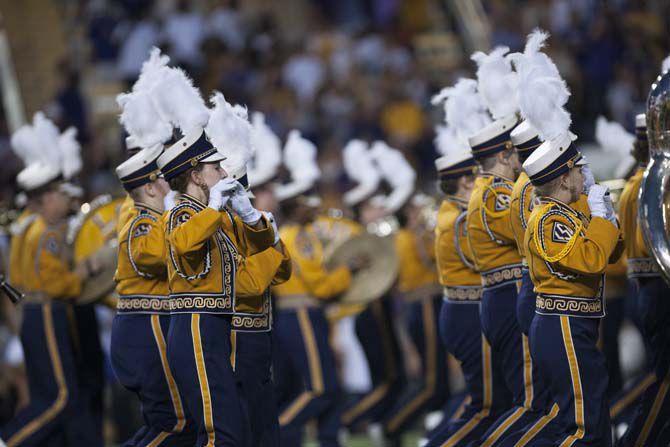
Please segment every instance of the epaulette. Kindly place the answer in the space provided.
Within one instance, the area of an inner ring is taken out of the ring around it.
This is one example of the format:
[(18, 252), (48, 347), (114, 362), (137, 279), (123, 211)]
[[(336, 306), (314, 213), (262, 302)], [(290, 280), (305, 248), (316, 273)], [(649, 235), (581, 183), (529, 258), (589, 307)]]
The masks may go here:
[(112, 202), (113, 198), (110, 194), (104, 194), (97, 197), (87, 204), (89, 206), (82, 205), (81, 209), (74, 218), (70, 220), (68, 227), (66, 240), (69, 245), (73, 244), (79, 232), (86, 221), (91, 216), (100, 208)]
[(534, 201), (531, 196), (530, 203), (526, 203), (526, 195), (529, 188), (533, 188), (533, 184), (529, 180), (523, 187), (520, 194), (519, 201), (519, 215), (521, 224), (523, 229), (527, 229), (527, 223), (525, 212), (528, 206), (528, 213), (532, 212), (534, 205)]

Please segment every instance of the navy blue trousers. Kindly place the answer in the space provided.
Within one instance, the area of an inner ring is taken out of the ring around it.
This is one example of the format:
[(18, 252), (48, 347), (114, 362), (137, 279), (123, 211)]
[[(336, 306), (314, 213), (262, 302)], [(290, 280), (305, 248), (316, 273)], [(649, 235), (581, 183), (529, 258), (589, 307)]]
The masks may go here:
[(460, 416), (452, 420), (445, 419), (433, 433), (427, 446), (464, 446), (473, 441), (478, 440), (503, 412), (511, 406), (511, 396), (499, 371), (494, 371), (491, 366), (491, 349), (481, 332), (480, 313), (480, 306), (478, 302), (461, 302), (449, 301), (445, 299), (442, 305), (440, 316), (440, 333), (445, 349), (459, 361), (464, 378), (469, 399)]
[(167, 342), (168, 362), (185, 403), (187, 412), (192, 417), (197, 434), (196, 447), (211, 446), (238, 447), (247, 445), (246, 435), (248, 432), (235, 378), (231, 364), (231, 319), (229, 315), (187, 313), (171, 315)]
[(342, 424), (348, 427), (353, 427), (365, 421), (372, 422), (379, 422), (390, 409), (397, 397), (397, 393), (401, 391), (405, 382), (403, 364), (398, 339), (393, 326), (392, 301), (389, 296), (371, 303), (365, 310), (356, 316), (355, 325), (356, 335), (363, 349), (369, 369), (372, 383), (372, 389), (361, 396), (342, 413)]
[[(533, 376), (534, 369), (528, 337), (522, 332), (518, 318), (518, 294), (523, 284), (519, 281), (484, 289), (481, 306), (481, 320), (482, 332), (491, 346), (492, 358), (492, 368), (504, 377), (505, 383), (512, 396), (512, 407), (502, 414), (475, 445), (486, 447), (497, 445), (504, 437), (516, 432), (531, 424), (536, 424), (545, 414), (546, 403), (536, 400)], [(523, 321), (529, 320), (527, 315), (528, 301), (523, 301), (527, 305), (522, 307)]]
[(318, 426), (318, 440), (321, 447), (339, 447), (338, 438), (340, 411), (338, 400), (338, 386), (334, 355), (329, 343), (329, 324), (321, 307), (314, 308), (288, 309), (279, 310), (274, 328), (278, 339), (280, 355), (285, 356), (286, 367), (281, 370), (294, 372), (301, 383), (299, 387), (293, 386), (282, 393), (283, 399), (279, 404), (280, 441), (282, 446), (301, 446), (304, 426), (311, 419), (316, 419)]
[(70, 321), (68, 314), (71, 310), (70, 305), (56, 300), (43, 304), (24, 304), (23, 309), (23, 318), (20, 336), (23, 348), (30, 396), (30, 404), (18, 412), (12, 420), (3, 428), (1, 436), (8, 446), (33, 446), (37, 447), (71, 445), (86, 445), (87, 435), (77, 425), (94, 423), (87, 413), (77, 413), (80, 406), (79, 386), (77, 377), (76, 364)]
[(597, 347), (600, 320), (596, 319), (537, 314), (531, 326), (530, 341), (533, 357), (546, 377), (558, 408), (556, 419), (558, 426), (557, 430), (540, 434), (530, 445), (546, 446), (546, 445), (607, 447), (611, 445), (610, 421), (607, 395), (608, 379), (605, 356)]
[(639, 401), (629, 428), (618, 445), (624, 446), (666, 446), (668, 442), (667, 437), (670, 433), (670, 364), (670, 289), (662, 278), (646, 278), (638, 280), (638, 306), (640, 318), (643, 326), (643, 333), (648, 345), (654, 373), (658, 379), (646, 389)]
[(170, 319), (169, 315), (131, 314), (117, 314), (113, 322), (111, 340), (111, 363), (119, 382), (128, 389), (136, 393), (141, 403), (144, 425), (133, 438), (124, 443), (123, 446), (192, 446), (195, 442), (195, 434), (192, 421), (188, 421), (183, 402), (167, 360), (167, 347), (166, 336), (168, 332)]
[(238, 382), (242, 403), (248, 422), (249, 430), (248, 437), (250, 447), (279, 447), (279, 432), (277, 404), (272, 377), (272, 335), (271, 331), (263, 332), (247, 332), (233, 331), (232, 336), (235, 344), (234, 369)]
[(408, 388), (384, 419), (384, 427), (386, 434), (389, 438), (397, 438), (403, 433), (426, 412), (442, 408), (447, 401), (449, 396), (447, 377), (446, 355), (440, 344), (438, 331), (439, 321), (439, 316), (442, 300), (441, 296), (423, 298), (415, 302), (409, 303), (407, 324), (410, 337), (420, 356), (423, 376), (418, 386)]
[(81, 406), (80, 411), (90, 414), (93, 424), (82, 427), (88, 440), (85, 445), (93, 447), (100, 447), (104, 446), (103, 431), (103, 401), (104, 379), (104, 356), (99, 335), (99, 327), (94, 304), (76, 305), (72, 306), (75, 321), (74, 330), (75, 351), (77, 362), (78, 379)]

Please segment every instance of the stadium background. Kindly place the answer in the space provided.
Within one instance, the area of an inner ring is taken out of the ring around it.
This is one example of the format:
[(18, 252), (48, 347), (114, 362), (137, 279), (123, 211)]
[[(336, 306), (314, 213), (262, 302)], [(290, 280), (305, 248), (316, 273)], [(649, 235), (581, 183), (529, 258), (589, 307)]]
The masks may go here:
[[(670, 47), (670, 2), (663, 0), (486, 0), (242, 0), (238, 1), (62, 0), (0, 0), (0, 55), (4, 81), (0, 114), (0, 210), (12, 209), (15, 194), (14, 177), (22, 166), (9, 147), (9, 133), (36, 111), (43, 108), (63, 129), (72, 124), (78, 128), (85, 163), (81, 181), (90, 197), (119, 189), (112, 168), (125, 158), (115, 96), (133, 83), (151, 46), (159, 46), (171, 56), (173, 62), (187, 69), (205, 96), (218, 89), (230, 100), (264, 112), (274, 131), (283, 138), (291, 128), (298, 128), (318, 146), (322, 175), (320, 187), (328, 205), (337, 207), (340, 193), (349, 187), (340, 162), (341, 147), (353, 136), (379, 137), (403, 151), (418, 171), (423, 190), (433, 194), (434, 125), (442, 119), (441, 110), (430, 106), (430, 97), (441, 88), (475, 72), (469, 56), (472, 51), (506, 44), (513, 51), (521, 50), (527, 34), (538, 25), (551, 33), (548, 51), (573, 93), (568, 106), (573, 118), (573, 130), (593, 158), (597, 177), (610, 179), (616, 163), (592, 145), (595, 119), (601, 114), (632, 130), (634, 114), (643, 111), (648, 89)], [(0, 425), (28, 398), (19, 361), (6, 345), (13, 322), (4, 311), (0, 333)], [(117, 388), (109, 370), (108, 436), (111, 443), (132, 433), (138, 418), (135, 399)], [(6, 81), (13, 77), (17, 82), (15, 91)], [(6, 247), (7, 236), (1, 236), (0, 246)]]

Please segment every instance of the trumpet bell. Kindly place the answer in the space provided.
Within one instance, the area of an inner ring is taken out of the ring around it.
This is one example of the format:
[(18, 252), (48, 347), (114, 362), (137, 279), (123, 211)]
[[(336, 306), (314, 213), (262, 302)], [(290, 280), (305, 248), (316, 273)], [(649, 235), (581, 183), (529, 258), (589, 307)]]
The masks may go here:
[(659, 267), (666, 281), (670, 284), (670, 241), (668, 224), (670, 226), (670, 72), (666, 72), (657, 79), (652, 86), (647, 102), (646, 121), (650, 155), (650, 160), (642, 181), (638, 203), (638, 214), (643, 236), (646, 244)]

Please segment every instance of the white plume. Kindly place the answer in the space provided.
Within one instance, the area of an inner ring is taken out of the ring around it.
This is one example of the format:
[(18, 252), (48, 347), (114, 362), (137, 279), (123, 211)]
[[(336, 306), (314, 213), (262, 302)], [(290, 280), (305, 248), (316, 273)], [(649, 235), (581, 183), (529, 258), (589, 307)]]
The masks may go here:
[(70, 127), (59, 136), (58, 145), (61, 152), (62, 162), (62, 172), (63, 176), (66, 180), (70, 180), (80, 172), (82, 167), (81, 150), (81, 146), (77, 140), (77, 129), (74, 127)]
[(223, 162), (227, 169), (244, 170), (252, 156), (252, 147), (251, 138), (252, 128), (249, 122), (246, 108), (239, 105), (232, 105), (226, 101), (222, 93), (216, 91), (210, 100), (213, 107), (210, 112), (210, 116), (205, 130), (210, 140), (220, 153), (227, 157)]
[(11, 137), (11, 146), (15, 154), (22, 160), (24, 167), (27, 167), (29, 164), (34, 163), (41, 159), (42, 155), (40, 141), (34, 129), (31, 125), (26, 124), (22, 126), (13, 133)]
[(549, 34), (536, 28), (528, 37), (524, 53), (517, 53), (510, 56), (518, 73), (518, 94), (520, 111), (524, 119), (538, 131), (539, 136), (543, 141), (555, 139), (568, 134), (572, 118), (565, 108), (570, 95), (569, 89), (552, 60), (545, 54), (540, 51)]
[(209, 111), (197, 88), (183, 70), (178, 68), (167, 68), (167, 72), (162, 77), (158, 83), (151, 88), (151, 95), (161, 116), (173, 126), (180, 129), (184, 135), (206, 126), (209, 118)]
[(167, 141), (171, 138), (173, 129), (171, 124), (163, 120), (154, 103), (150, 93), (143, 91), (138, 91), (130, 93), (117, 95), (117, 102), (122, 110), (120, 117), (120, 122), (124, 127), (126, 131), (135, 141), (142, 148), (149, 148)]
[(393, 189), (391, 193), (385, 198), (384, 205), (385, 210), (389, 213), (394, 213), (400, 209), (407, 201), (411, 196), (414, 191), (416, 177), (416, 173), (400, 151), (392, 148), (383, 141), (375, 141), (372, 145), (370, 152), (380, 171), (383, 178)]
[(628, 155), (632, 148), (635, 139), (634, 135), (626, 131), (624, 127), (617, 122), (609, 121), (602, 116), (598, 116), (596, 123), (596, 140), (601, 147), (606, 151), (616, 153), (621, 156)]
[(39, 140), (39, 148), (42, 155), (41, 160), (50, 165), (58, 167), (60, 170), (62, 157), (58, 145), (60, 134), (59, 130), (55, 124), (45, 116), (44, 112), (36, 112), (33, 118), (33, 127), (37, 137)]
[(470, 148), (468, 142), (457, 133), (453, 128), (447, 126), (439, 125), (435, 127), (436, 134), (434, 142), (437, 151), (442, 157), (450, 153), (459, 152), (459, 153), (464, 151), (469, 152)]
[(147, 92), (160, 81), (165, 76), (169, 73), (169, 69), (168, 64), (170, 60), (169, 56), (162, 54), (160, 49), (156, 47), (152, 47), (149, 58), (143, 63), (139, 77), (133, 86), (133, 91), (143, 91)]
[(283, 161), (291, 176), (291, 182), (278, 186), (275, 191), (278, 200), (283, 200), (294, 197), (312, 188), (316, 182), (321, 173), (317, 161), (317, 148), (312, 142), (302, 137), (300, 131), (292, 129), (289, 133), (284, 149)]
[(278, 137), (266, 123), (264, 114), (260, 112), (254, 112), (252, 115), (252, 126), (251, 141), (254, 154), (252, 161), (252, 165), (248, 172), (248, 179), (251, 187), (260, 185), (270, 180), (276, 175), (281, 163), (282, 152), (281, 151), (281, 141)]
[(477, 90), (477, 81), (466, 78), (460, 78), (453, 87), (444, 88), (440, 93), (432, 98), (432, 105), (438, 105), (444, 102), (445, 114), (445, 119), (448, 126), (453, 129), (461, 138), (466, 139), (474, 135), (491, 122), (491, 118), (487, 111), (485, 103), (483, 99)]
[(481, 52), (475, 52), (470, 58), (477, 63), (478, 90), (485, 102), (494, 120), (500, 119), (510, 116), (518, 111), (518, 101), (516, 95), (517, 74), (512, 70), (512, 65), (510, 59), (504, 56), (510, 51), (508, 47), (501, 46), (494, 49), (488, 54)]
[(664, 72), (670, 71), (670, 56), (668, 56), (663, 60), (662, 64), (662, 68), (661, 73), (666, 73)]
[(357, 204), (366, 199), (377, 190), (381, 177), (376, 167), (368, 148), (368, 144), (362, 140), (354, 139), (347, 143), (343, 150), (343, 165), (348, 177), (358, 184), (357, 186), (345, 193), (343, 199), (345, 204), (352, 206)]
[(116, 99), (118, 104), (122, 110), (120, 117), (120, 122), (133, 141), (142, 148), (150, 148), (167, 141), (172, 137), (173, 129), (171, 124), (160, 113), (156, 105), (153, 88), (161, 83), (168, 74), (170, 69), (167, 65), (169, 57), (161, 54), (159, 49), (154, 47), (151, 51), (149, 59), (143, 63), (140, 75), (131, 92), (118, 95)]

